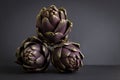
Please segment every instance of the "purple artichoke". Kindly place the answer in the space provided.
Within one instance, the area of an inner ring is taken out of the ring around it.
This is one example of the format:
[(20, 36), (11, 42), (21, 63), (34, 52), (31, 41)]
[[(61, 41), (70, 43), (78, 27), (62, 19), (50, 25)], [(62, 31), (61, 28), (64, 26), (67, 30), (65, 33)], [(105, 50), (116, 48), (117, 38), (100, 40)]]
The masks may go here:
[(46, 70), (49, 64), (50, 60), (50, 54), (46, 46), (47, 46), (47, 45), (41, 42), (37, 37), (33, 36), (28, 38), (27, 38), (17, 50), (16, 54), (17, 60), (16, 62), (21, 65), (22, 65), (25, 70), (28, 71), (33, 71), (31, 72), (36, 71), (40, 71), (42, 72)]
[(72, 22), (67, 19), (67, 14), (65, 9), (63, 8), (61, 8), (57, 9), (56, 6), (52, 5), (50, 7), (41, 9), (40, 13), (37, 15), (37, 19), (36, 24), (38, 37), (43, 40), (43, 41), (48, 43), (53, 44), (65, 41), (67, 41), (68, 34), (71, 30), (72, 24)]
[(53, 65), (54, 65), (59, 72), (72, 72), (76, 71), (83, 65), (82, 61), (83, 57), (84, 57), (79, 48), (80, 48), (79, 44), (72, 42), (67, 42), (65, 43), (64, 43), (61, 45), (56, 46), (52, 52), (51, 60)]

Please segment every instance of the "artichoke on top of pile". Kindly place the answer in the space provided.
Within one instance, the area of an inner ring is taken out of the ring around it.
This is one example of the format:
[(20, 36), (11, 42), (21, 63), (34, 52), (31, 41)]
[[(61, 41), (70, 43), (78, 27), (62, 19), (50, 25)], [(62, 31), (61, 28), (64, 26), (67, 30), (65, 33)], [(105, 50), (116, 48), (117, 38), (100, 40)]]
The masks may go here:
[(72, 72), (76, 71), (83, 65), (82, 61), (84, 56), (83, 55), (80, 50), (80, 45), (78, 43), (70, 42), (65, 42), (67, 43), (63, 43), (60, 45), (54, 46), (56, 47), (52, 50), (52, 54), (51, 59), (52, 63), (56, 68), (59, 72)]
[(45, 7), (41, 9), (42, 10), (38, 13), (37, 18), (36, 25), (38, 37), (43, 40), (43, 41), (52, 45), (54, 45), (54, 44), (67, 41), (68, 37), (68, 34), (71, 30), (72, 26), (72, 22), (67, 19), (67, 13), (65, 9), (63, 8), (61, 8), (57, 9), (55, 5), (51, 5), (50, 7), (46, 8)]
[(46, 70), (49, 64), (50, 60), (50, 54), (47, 48), (47, 45), (46, 44), (41, 42), (40, 39), (36, 38), (38, 37), (33, 36), (31, 37), (30, 37), (25, 40), (24, 41), (21, 46), (17, 49), (16, 55), (17, 59), (16, 63), (20, 64), (20, 66), (21, 64), (23, 68), (27, 71), (33, 71), (31, 72), (35, 71), (39, 71), (42, 72)]

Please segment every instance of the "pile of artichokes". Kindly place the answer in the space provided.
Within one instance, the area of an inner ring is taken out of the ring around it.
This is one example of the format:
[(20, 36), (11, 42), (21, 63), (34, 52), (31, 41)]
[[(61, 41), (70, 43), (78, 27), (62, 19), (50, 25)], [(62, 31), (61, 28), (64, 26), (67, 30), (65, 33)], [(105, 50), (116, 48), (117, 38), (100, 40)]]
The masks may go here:
[(65, 9), (64, 8), (60, 8), (58, 9), (55, 5), (50, 5), (52, 6), (48, 7), (49, 8), (43, 7), (39, 13), (38, 12), (36, 23), (36, 28), (37, 36), (33, 36), (28, 38), (22, 42), (21, 46), (17, 48), (16, 55), (16, 59), (17, 57), (16, 63), (22, 66), (25, 71), (32, 72), (42, 72), (46, 71), (50, 63), (51, 62), (56, 69), (60, 72), (74, 72), (78, 70), (79, 70), (79, 68), (83, 66), (83, 65), (82, 61), (84, 56), (83, 55), (80, 50), (80, 46), (79, 44), (74, 42), (68, 41), (68, 35), (72, 28), (72, 23), (67, 17), (67, 13)]

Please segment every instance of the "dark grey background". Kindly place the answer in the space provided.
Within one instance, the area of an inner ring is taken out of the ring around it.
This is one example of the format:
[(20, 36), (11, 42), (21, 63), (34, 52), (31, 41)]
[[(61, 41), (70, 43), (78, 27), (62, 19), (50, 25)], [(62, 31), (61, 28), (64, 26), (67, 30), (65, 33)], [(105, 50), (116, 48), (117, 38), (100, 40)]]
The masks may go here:
[(73, 41), (77, 42), (81, 44), (81, 49), (85, 56), (84, 61), (85, 65), (120, 65), (120, 1), (114, 0), (0, 0), (0, 55), (1, 53), (0, 60), (0, 65), (4, 64), (7, 65), (16, 65), (12, 62), (15, 61), (15, 53), (16, 49), (20, 44), (23, 40), (29, 36), (35, 35), (35, 26), (36, 16), (40, 9), (45, 6), (51, 6), (49, 5), (54, 4), (58, 7), (63, 7), (67, 9), (69, 19), (74, 23), (73, 28), (71, 33), (70, 34), (70, 40)]

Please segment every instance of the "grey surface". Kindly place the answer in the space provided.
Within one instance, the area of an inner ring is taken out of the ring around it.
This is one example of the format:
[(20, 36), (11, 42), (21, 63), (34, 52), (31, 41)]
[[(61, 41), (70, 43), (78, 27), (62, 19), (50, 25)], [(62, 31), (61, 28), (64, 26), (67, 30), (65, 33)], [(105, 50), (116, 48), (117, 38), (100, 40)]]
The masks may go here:
[(53, 67), (50, 67), (48, 71), (45, 73), (24, 73), (19, 67), (15, 66), (1, 66), (0, 69), (0, 79), (3, 80), (9, 80), (7, 79), (14, 80), (120, 80), (120, 66), (85, 66), (78, 71), (79, 72), (71, 73), (62, 73), (64, 74), (56, 72)]
[[(71, 21), (73, 21), (74, 26), (72, 31), (70, 34), (70, 40), (81, 43), (81, 49), (85, 56), (84, 61), (85, 65), (120, 65), (120, 1), (118, 0), (68, 0), (70, 1), (64, 0), (0, 0), (0, 55), (1, 53), (0, 60), (0, 65), (4, 64), (7, 65), (14, 65), (13, 61), (15, 61), (15, 53), (16, 49), (24, 39), (28, 37), (28, 36), (35, 35), (35, 26), (36, 16), (40, 9), (44, 6), (48, 6), (52, 4), (56, 4), (58, 7), (62, 6), (66, 8), (68, 12), (68, 16)], [(71, 77), (70, 75), (67, 77)], [(86, 74), (88, 73), (83, 73)]]

